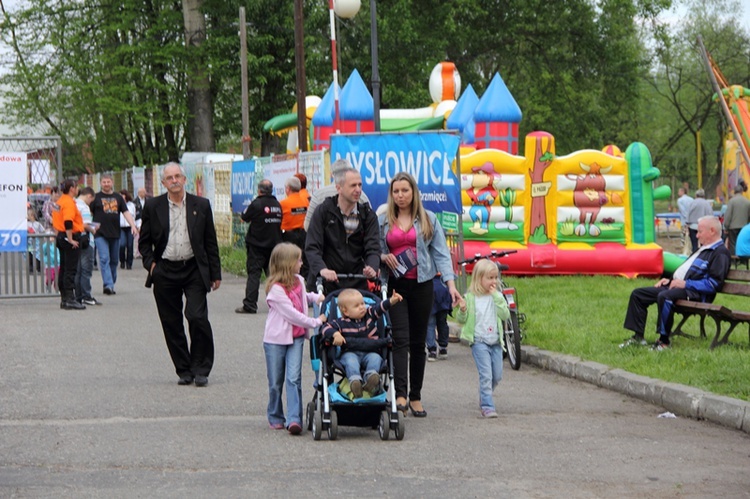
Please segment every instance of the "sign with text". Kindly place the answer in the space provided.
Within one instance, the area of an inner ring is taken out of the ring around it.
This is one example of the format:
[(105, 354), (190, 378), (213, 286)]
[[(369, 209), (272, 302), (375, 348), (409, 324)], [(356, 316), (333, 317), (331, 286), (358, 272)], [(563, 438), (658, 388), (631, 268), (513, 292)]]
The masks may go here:
[(286, 197), (285, 188), (286, 181), (297, 173), (297, 157), (292, 155), (287, 155), (287, 159), (279, 161), (275, 159), (271, 163), (266, 165), (264, 169), (264, 179), (270, 180), (273, 185), (273, 195), (280, 201)]
[(443, 211), (462, 212), (460, 183), (452, 168), (459, 150), (460, 138), (457, 134), (434, 132), (420, 133), (391, 133), (356, 135), (331, 135), (331, 162), (344, 157), (362, 174), (363, 189), (369, 198), (374, 209), (387, 202), (390, 181), (397, 172), (406, 171), (414, 177), (418, 185), (422, 202), (427, 209), (438, 213)]
[(27, 248), (27, 224), (26, 215), (27, 193), (27, 153), (0, 152), (0, 252), (25, 252)]
[(448, 234), (458, 234), (459, 230), (459, 217), (457, 213), (446, 211), (441, 212), (441, 224), (444, 230)]
[(251, 160), (235, 161), (232, 163), (231, 176), (231, 205), (233, 213), (242, 213), (255, 197), (255, 178), (256, 160), (250, 159)]

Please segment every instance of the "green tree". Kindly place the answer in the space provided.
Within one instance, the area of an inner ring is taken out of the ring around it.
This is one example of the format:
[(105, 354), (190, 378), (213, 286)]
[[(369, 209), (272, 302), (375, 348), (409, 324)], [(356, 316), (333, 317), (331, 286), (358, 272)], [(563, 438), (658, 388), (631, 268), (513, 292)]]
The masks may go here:
[(643, 115), (649, 119), (641, 129), (641, 134), (647, 137), (655, 162), (667, 173), (688, 181), (695, 179), (697, 164), (696, 153), (699, 130), (701, 143), (704, 187), (712, 188), (720, 182), (724, 135), (727, 126), (719, 105), (712, 97), (714, 93), (707, 70), (696, 45), (697, 36), (702, 36), (707, 49), (730, 83), (747, 86), (750, 82), (750, 39), (735, 14), (740, 11), (740, 4), (733, 0), (692, 0), (684, 2), (685, 15), (675, 27), (661, 26), (654, 30), (653, 69), (645, 80), (649, 89), (644, 105)]
[(4, 13), (1, 35), (4, 41), (13, 47), (16, 60), (10, 71), (0, 79), (10, 90), (3, 93), (6, 104), (5, 118), (16, 124), (43, 121), (52, 133), (62, 136), (66, 156), (66, 171), (80, 171), (86, 169), (115, 170), (131, 164), (141, 165), (178, 157), (178, 153), (184, 146), (186, 106), (184, 101), (175, 97), (185, 90), (184, 46), (181, 13), (172, 3), (159, 1), (123, 2), (115, 6), (95, 3), (63, 3), (46, 0), (31, 0), (26, 7), (13, 15)]

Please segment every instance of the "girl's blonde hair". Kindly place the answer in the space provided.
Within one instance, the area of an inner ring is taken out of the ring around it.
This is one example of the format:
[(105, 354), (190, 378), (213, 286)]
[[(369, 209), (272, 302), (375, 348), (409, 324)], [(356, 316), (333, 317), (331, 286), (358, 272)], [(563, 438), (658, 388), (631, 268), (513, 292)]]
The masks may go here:
[(296, 265), (301, 257), (301, 251), (299, 247), (291, 243), (286, 242), (277, 244), (272, 251), (269, 261), (269, 275), (266, 280), (265, 290), (267, 294), (273, 285), (277, 283), (281, 285), (288, 291), (294, 288), (298, 281), (296, 274)]
[(472, 271), (472, 277), (469, 289), (475, 296), (488, 294), (488, 292), (482, 288), (481, 283), (482, 278), (491, 273), (499, 273), (497, 266), (495, 263), (488, 259), (484, 258), (476, 262)]
[(393, 227), (397, 224), (398, 208), (395, 204), (392, 193), (394, 183), (400, 181), (405, 181), (409, 183), (413, 192), (413, 197), (411, 205), (411, 214), (413, 218), (419, 221), (421, 228), (423, 240), (429, 240), (433, 237), (434, 230), (421, 201), (419, 190), (416, 181), (413, 176), (403, 171), (396, 174), (392, 179), (390, 183), (387, 202), (387, 216), (390, 226)]

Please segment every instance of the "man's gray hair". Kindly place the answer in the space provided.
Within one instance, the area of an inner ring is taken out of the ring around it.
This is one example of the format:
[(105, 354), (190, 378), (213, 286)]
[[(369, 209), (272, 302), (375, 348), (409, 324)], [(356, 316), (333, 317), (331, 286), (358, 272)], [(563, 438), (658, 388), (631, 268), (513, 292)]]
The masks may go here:
[(705, 198), (705, 193), (704, 189), (699, 189), (697, 190), (696, 191), (695, 196), (701, 198)]
[(163, 169), (162, 170), (161, 175), (162, 181), (164, 178), (164, 173), (168, 167), (175, 166), (179, 168), (180, 175), (181, 174), (184, 178), (185, 174), (185, 173), (184, 169), (181, 164), (180, 164), (176, 162), (169, 162), (165, 164)]
[(347, 173), (355, 173), (359, 176), (359, 172), (356, 168), (348, 167), (337, 171), (333, 176), (334, 184), (343, 186)]
[(701, 217), (698, 221), (699, 223), (703, 221), (707, 224), (709, 228), (713, 229), (719, 236), (722, 232), (722, 224), (720, 220), (716, 217), (711, 215)]
[(264, 179), (259, 182), (258, 187), (259, 193), (263, 195), (271, 195), (273, 192), (273, 185), (271, 181), (267, 179)]
[(293, 176), (293, 177), (288, 178), (285, 183), (288, 188), (293, 192), (299, 192), (301, 189), (301, 182), (299, 178)]
[(332, 163), (330, 169), (331, 171), (331, 175), (335, 177), (338, 172), (348, 168), (351, 168), (352, 166), (349, 161), (343, 158), (340, 158)]

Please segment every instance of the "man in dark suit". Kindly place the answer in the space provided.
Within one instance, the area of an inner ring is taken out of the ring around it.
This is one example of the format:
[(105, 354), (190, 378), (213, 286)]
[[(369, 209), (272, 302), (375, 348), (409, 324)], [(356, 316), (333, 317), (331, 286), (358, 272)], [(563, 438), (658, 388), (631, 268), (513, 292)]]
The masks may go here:
[[(143, 208), (139, 247), (144, 267), (149, 271), (147, 286), (153, 282), (153, 291), (168, 349), (181, 385), (207, 386), (214, 358), (214, 348), (211, 324), (208, 319), (207, 293), (220, 287), (221, 279), (221, 264), (212, 211), (208, 200), (185, 192), (186, 178), (179, 164), (169, 162), (162, 172), (162, 182), (168, 193), (147, 200)], [(190, 344), (188, 348), (182, 316), (183, 304), (182, 299), (184, 293), (186, 302), (184, 315), (189, 324)]]

